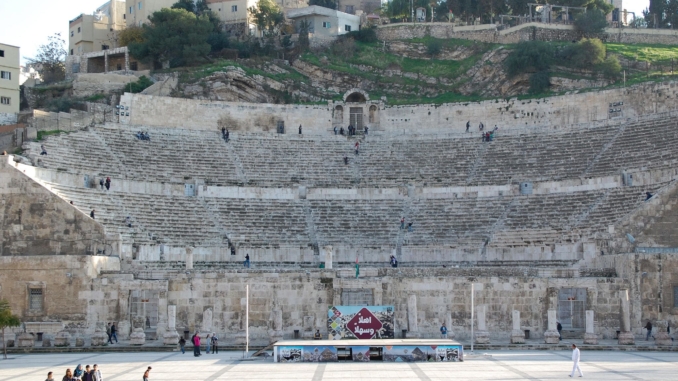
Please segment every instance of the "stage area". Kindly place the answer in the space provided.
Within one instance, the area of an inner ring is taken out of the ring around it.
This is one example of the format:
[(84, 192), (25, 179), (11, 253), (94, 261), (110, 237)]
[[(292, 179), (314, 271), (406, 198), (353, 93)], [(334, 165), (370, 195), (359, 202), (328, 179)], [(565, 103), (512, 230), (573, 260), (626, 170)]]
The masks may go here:
[[(376, 381), (413, 380), (436, 381), (467, 380), (568, 380), (571, 369), (570, 351), (477, 351), (474, 357), (467, 352), (463, 363), (317, 363), (277, 364), (270, 359), (254, 361), (238, 361), (242, 353), (230, 352), (203, 356), (196, 358), (190, 353), (113, 353), (10, 355), (14, 360), (0, 360), (0, 381), (19, 380), (45, 380), (48, 371), (54, 371), (56, 380), (61, 380), (67, 367), (73, 368), (77, 365), (98, 364), (106, 381), (139, 381), (147, 367), (152, 366), (151, 381), (202, 380), (210, 381), (233, 380), (250, 381), (291, 380), (297, 381), (342, 380), (372, 380)], [(674, 380), (678, 366), (676, 353), (662, 352), (581, 351), (581, 365), (585, 379), (610, 381), (623, 380)]]
[(457, 342), (452, 340), (420, 339), (379, 339), (355, 340), (329, 340), (281, 341), (276, 343), (274, 347), (274, 361), (287, 363), (294, 362), (332, 362), (343, 361), (372, 362), (376, 361), (387, 362), (448, 362), (463, 361), (463, 346)]

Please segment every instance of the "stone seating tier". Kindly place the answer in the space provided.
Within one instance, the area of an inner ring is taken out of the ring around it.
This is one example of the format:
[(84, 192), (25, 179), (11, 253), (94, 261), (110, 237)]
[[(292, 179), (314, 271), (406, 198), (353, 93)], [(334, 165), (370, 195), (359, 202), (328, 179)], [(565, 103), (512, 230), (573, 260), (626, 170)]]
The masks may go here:
[[(308, 137), (240, 134), (227, 143), (220, 138), (219, 133), (176, 129), (152, 129), (150, 141), (138, 141), (130, 130), (105, 127), (48, 137), (44, 142), (27, 143), (28, 154), (39, 166), (68, 172), (152, 182), (183, 183), (198, 179), (209, 185), (241, 185), (271, 187), (306, 185), (312, 187), (352, 188), (361, 187), (390, 187), (411, 184), (434, 186), (498, 185), (527, 181), (549, 181), (618, 175), (624, 170), (672, 168), (678, 162), (678, 146), (671, 143), (678, 140), (678, 122), (670, 119), (665, 120), (653, 119), (623, 124), (550, 133), (498, 134), (493, 142), (483, 143), (475, 132), (461, 138), (427, 136), (404, 138), (367, 137), (363, 139), (359, 156), (353, 153), (354, 138), (336, 137)], [(40, 143), (45, 145), (49, 155), (40, 156)], [(345, 166), (342, 159), (347, 154), (351, 163)]]
[[(329, 245), (348, 248), (394, 248), (401, 245), (412, 250), (427, 247), (468, 248), (472, 251), (483, 247), (534, 247), (573, 243), (603, 231), (643, 204), (646, 191), (655, 192), (659, 186), (641, 186), (558, 194), (505, 196), (493, 198), (427, 199), (313, 200), (244, 199), (136, 194), (87, 188), (79, 188), (47, 183), (61, 198), (74, 201), (75, 207), (88, 215), (92, 208), (97, 209), (96, 218), (110, 231), (122, 234), (124, 243), (140, 245), (164, 244), (176, 247), (227, 247), (230, 242), (241, 248), (295, 247), (299, 249)], [(413, 232), (400, 229), (400, 216), (405, 216), (407, 222), (413, 222)], [(126, 216), (131, 218), (132, 227), (127, 227)]]

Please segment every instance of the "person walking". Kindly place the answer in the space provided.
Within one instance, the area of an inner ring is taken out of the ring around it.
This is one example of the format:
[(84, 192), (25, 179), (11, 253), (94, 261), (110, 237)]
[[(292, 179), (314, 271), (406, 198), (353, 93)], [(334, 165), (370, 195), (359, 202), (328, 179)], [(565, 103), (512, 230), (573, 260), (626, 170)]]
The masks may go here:
[(466, 125), (466, 132), (469, 132), (470, 124), (470, 120), (469, 120)]
[(50, 371), (49, 373), (48, 371), (47, 377), (45, 381), (54, 381), (53, 374), (54, 373)]
[(194, 351), (194, 356), (196, 357), (201, 356), (200, 349), (200, 338), (197, 332), (196, 332), (193, 337)]
[(143, 381), (149, 381), (150, 375), (150, 371), (153, 369), (149, 366), (145, 372), (143, 376)]
[(70, 368), (68, 368), (65, 373), (64, 378), (63, 376), (62, 381), (77, 381), (77, 378), (75, 378)]
[(107, 191), (110, 190), (111, 182), (111, 181), (110, 177), (107, 177), (105, 182), (105, 186)]
[(41, 145), (41, 154), (39, 155), (47, 155), (47, 152), (44, 146), (45, 145)]
[(179, 340), (180, 349), (183, 355), (184, 353), (185, 355), (185, 347), (186, 341), (182, 335)]
[(405, 217), (401, 217), (400, 224), (400, 228), (401, 230), (405, 228)]
[(106, 333), (108, 337), (108, 343), (113, 344), (112, 340), (111, 339), (111, 323), (108, 323), (106, 329)]
[(81, 378), (81, 381), (92, 381), (92, 373), (90, 367), (90, 365), (86, 365), (85, 370)]
[(99, 369), (97, 364), (95, 364), (93, 365), (92, 376), (92, 381), (103, 381), (103, 378), (100, 370)]
[(646, 341), (649, 341), (649, 339), (652, 333), (652, 329), (653, 327), (650, 321), (648, 319), (646, 326), (644, 327), (647, 331), (646, 336)]
[(357, 140), (354, 146), (355, 150), (355, 154), (358, 155), (360, 146), (360, 142), (358, 141)]
[(212, 348), (213, 354), (218, 354), (218, 338), (215, 332), (214, 333), (213, 331), (211, 340), (212, 344)]
[(557, 330), (559, 334), (559, 341), (562, 340), (562, 336), (561, 332), (562, 330), (562, 326), (560, 322), (558, 320), (557, 323)]
[(102, 191), (104, 188), (104, 180), (102, 177), (99, 182), (99, 184)]
[(445, 323), (444, 322), (440, 328), (441, 338), (442, 339), (447, 339), (448, 330)]
[(299, 135), (302, 135), (302, 126), (300, 123), (299, 128)]
[(73, 377), (79, 379), (81, 378), (83, 373), (83, 369), (81, 364), (78, 364), (73, 372)]
[(573, 350), (572, 354), (573, 368), (571, 374), (568, 376), (573, 377), (574, 377), (575, 371), (576, 369), (579, 373), (579, 377), (583, 377), (583, 373), (579, 366), (580, 356), (580, 351), (576, 346), (575, 344), (572, 344), (572, 348)]
[(115, 342), (118, 343), (117, 334), (117, 329), (115, 323), (112, 323), (111, 326), (111, 335), (112, 339), (115, 339)]
[(337, 126), (334, 126), (333, 131), (334, 131), (334, 135), (337, 135), (338, 133), (338, 131)]
[(249, 254), (246, 254), (245, 260), (244, 264), (245, 268), (250, 268), (250, 259)]
[(206, 337), (206, 354), (210, 354), (211, 344), (211, 335), (208, 333)]

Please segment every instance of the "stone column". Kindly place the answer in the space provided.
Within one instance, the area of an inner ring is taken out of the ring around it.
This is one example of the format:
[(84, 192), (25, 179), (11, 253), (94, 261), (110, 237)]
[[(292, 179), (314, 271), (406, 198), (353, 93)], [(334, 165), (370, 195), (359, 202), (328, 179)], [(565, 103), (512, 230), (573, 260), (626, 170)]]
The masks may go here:
[(525, 333), (521, 330), (520, 311), (516, 310), (513, 310), (512, 313), (513, 326), (511, 336), (511, 344), (525, 344)]
[(94, 346), (105, 346), (108, 340), (108, 336), (105, 331), (104, 323), (102, 322), (98, 322), (96, 323), (95, 324), (95, 331), (93, 335), (91, 337), (91, 345)]
[(672, 344), (671, 338), (667, 332), (667, 325), (668, 325), (667, 321), (656, 321), (655, 324), (657, 330), (654, 335), (655, 339), (655, 344), (661, 346), (671, 346)]
[(475, 344), (490, 344), (489, 333), (486, 327), (486, 305), (480, 305), (476, 307), (477, 330), (475, 330)]
[(163, 336), (163, 344), (168, 345), (176, 345), (179, 339), (179, 335), (176, 330), (176, 305), (170, 305), (167, 307), (168, 315), (167, 314), (168, 322), (168, 327)]
[(555, 309), (549, 309), (547, 313), (548, 321), (548, 325), (547, 330), (544, 334), (544, 339), (545, 343), (550, 344), (558, 344), (560, 341), (560, 336), (557, 330), (556, 311)]
[[(239, 330), (235, 336), (235, 340), (236, 344), (244, 345), (246, 342), (246, 309), (247, 301), (245, 297), (242, 297), (240, 300), (239, 326)], [(243, 292), (241, 295), (245, 294), (243, 285)]]
[(448, 311), (446, 314), (446, 318), (445, 320), (446, 326), (448, 329), (448, 339), (453, 340), (454, 340), (456, 335), (452, 329), (452, 319), (451, 312)]
[[(108, 51), (104, 51), (104, 73), (108, 73), (109, 69)], [(111, 3), (111, 6), (114, 6), (113, 3)]]
[(325, 257), (325, 269), (332, 269), (333, 263), (333, 246), (326, 246), (322, 249), (324, 249)]
[(205, 335), (213, 333), (212, 332), (213, 318), (213, 313), (211, 308), (204, 309), (201, 327), (201, 333), (202, 331)]
[(145, 344), (145, 331), (144, 333), (145, 318), (141, 316), (135, 316), (133, 323), (134, 326), (133, 331), (130, 335), (130, 345), (141, 345)]
[(635, 344), (635, 339), (630, 326), (630, 302), (628, 294), (628, 290), (620, 290), (620, 332), (618, 336), (618, 345), (631, 345)]
[(408, 327), (408, 338), (415, 338), (419, 336), (418, 325), (417, 302), (417, 298), (416, 294), (409, 294), (408, 297), (407, 309)]
[(598, 344), (598, 339), (594, 329), (594, 310), (585, 310), (586, 318), (586, 330), (584, 338), (584, 344), (594, 344), (592, 345)]
[(193, 252), (192, 248), (188, 247), (186, 249), (186, 258), (185, 260), (186, 270), (192, 270), (193, 268)]
[(117, 325), (117, 334), (119, 339), (128, 339), (130, 334), (131, 325), (128, 319), (129, 313), (129, 299), (130, 289), (121, 289), (119, 292), (119, 297), (118, 301), (119, 309), (118, 320)]
[(272, 323), (272, 328), (269, 332), (270, 340), (272, 342), (280, 341), (283, 337), (283, 332), (282, 328), (283, 324), (282, 320), (282, 311), (279, 309), (273, 309), (271, 312), (270, 319)]

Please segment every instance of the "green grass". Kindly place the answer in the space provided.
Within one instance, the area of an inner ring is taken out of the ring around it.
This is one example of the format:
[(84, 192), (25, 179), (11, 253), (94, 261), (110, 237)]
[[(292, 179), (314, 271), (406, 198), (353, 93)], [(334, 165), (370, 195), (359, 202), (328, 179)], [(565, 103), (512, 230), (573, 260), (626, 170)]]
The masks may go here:
[(45, 131), (38, 131), (37, 134), (37, 141), (40, 141), (47, 137), (47, 136), (61, 134), (59, 133), (64, 133), (67, 131), (57, 130), (49, 130)]
[[(627, 44), (607, 43), (605, 44), (608, 53), (615, 53), (628, 59), (653, 63), (658, 62), (669, 62), (672, 60), (678, 61), (678, 51), (678, 47), (662, 45), (633, 45)], [(678, 68), (678, 63), (677, 61), (676, 67)]]
[(94, 102), (104, 99), (105, 99), (108, 97), (104, 94), (95, 94), (84, 98), (85, 101)]
[(309, 79), (291, 67), (284, 68), (289, 73), (272, 74), (256, 68), (252, 68), (231, 60), (222, 59), (212, 63), (197, 67), (188, 69), (184, 73), (182, 80), (189, 82), (196, 82), (215, 73), (225, 71), (227, 67), (231, 66), (239, 68), (245, 71), (248, 76), (258, 75), (281, 81), (288, 79), (296, 81), (304, 81)]

